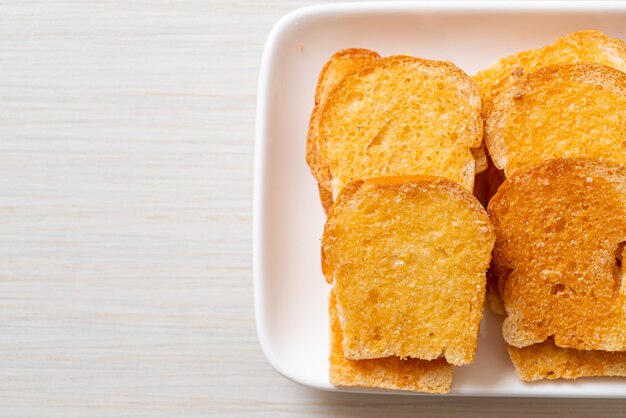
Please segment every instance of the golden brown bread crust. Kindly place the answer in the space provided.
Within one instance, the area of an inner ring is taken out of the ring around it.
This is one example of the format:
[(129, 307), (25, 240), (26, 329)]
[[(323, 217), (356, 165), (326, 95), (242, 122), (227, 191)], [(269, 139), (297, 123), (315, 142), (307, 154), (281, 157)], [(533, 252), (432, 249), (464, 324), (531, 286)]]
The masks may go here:
[(333, 202), (330, 186), (331, 176), (327, 166), (319, 154), (319, 121), (320, 111), (331, 91), (347, 77), (373, 65), (380, 57), (376, 52), (359, 48), (352, 48), (339, 51), (330, 58), (321, 70), (315, 94), (315, 104), (311, 114), (307, 139), (306, 160), (314, 176), (317, 180), (322, 206), (327, 214)]
[(546, 340), (545, 342), (522, 348), (509, 346), (508, 351), (515, 368), (516, 373), (522, 381), (536, 381), (546, 379), (550, 380), (557, 379), (576, 379), (581, 377), (602, 376), (626, 376), (626, 352), (614, 352), (593, 350), (589, 351), (557, 347), (552, 340)]
[(429, 361), (416, 359), (409, 359), (403, 360), (397, 357), (393, 357), (365, 360), (349, 360), (344, 357), (342, 347), (342, 333), (338, 317), (334, 293), (331, 290), (329, 302), (330, 336), (330, 364), (329, 375), (331, 384), (339, 386), (356, 386), (435, 393), (448, 393), (451, 387), (452, 379), (452, 367), (442, 359)]
[(507, 177), (518, 170), (535, 165), (550, 159), (562, 157), (575, 157), (592, 158), (626, 164), (626, 73), (599, 64), (589, 63), (570, 63), (545, 67), (521, 77), (501, 92), (494, 100), (492, 109), (485, 122), (485, 141), (496, 166), (505, 170)]
[(328, 281), (334, 283), (344, 336), (343, 353), (346, 358), (357, 360), (393, 356), (431, 360), (444, 356), (449, 363), (459, 365), (471, 363), (474, 359), (485, 291), (485, 272), (488, 266), (494, 241), (493, 227), (480, 203), (465, 189), (450, 180), (427, 176), (403, 176), (367, 179), (350, 183), (339, 196), (329, 213), (322, 241), (322, 269)]
[(587, 350), (626, 351), (626, 298), (621, 276), (621, 259), (626, 233), (626, 168), (618, 165), (583, 159), (557, 159), (518, 173), (506, 180), (491, 201), (488, 210), (496, 231), (496, 244), (493, 255), (494, 273), (498, 275), (503, 300), (507, 315), (503, 325), (503, 334), (508, 344), (518, 347), (526, 347), (553, 338), (557, 346)]
[(622, 40), (611, 38), (598, 31), (592, 30), (573, 32), (557, 40), (554, 44), (538, 49), (524, 51), (502, 59), (490, 67), (479, 72), (473, 77), (479, 88), (483, 102), (483, 113), (486, 117), (491, 109), (492, 101), (502, 90), (506, 89), (508, 84), (524, 74), (533, 72), (542, 67), (563, 63), (584, 62), (589, 62), (601, 64), (626, 72), (626, 45)]

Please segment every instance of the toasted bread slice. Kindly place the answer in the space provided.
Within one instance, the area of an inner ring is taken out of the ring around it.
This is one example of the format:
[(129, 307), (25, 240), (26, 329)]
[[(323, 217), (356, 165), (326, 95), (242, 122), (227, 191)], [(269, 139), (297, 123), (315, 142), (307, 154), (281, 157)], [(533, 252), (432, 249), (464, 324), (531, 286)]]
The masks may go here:
[(535, 49), (521, 52), (502, 59), (489, 68), (479, 72), (473, 77), (479, 88), (483, 100), (484, 114), (488, 114), (493, 100), (502, 90), (507, 88), (508, 83), (525, 74), (533, 72), (543, 67), (564, 63), (583, 62), (591, 62), (605, 65), (626, 72), (626, 45), (622, 40), (610, 38), (601, 32), (593, 30), (587, 30), (572, 33), (557, 40), (553, 45), (549, 45), (539, 49)]
[(334, 293), (331, 291), (329, 302), (330, 334), (331, 343), (330, 350), (330, 383), (337, 386), (358, 386), (435, 393), (449, 393), (452, 382), (452, 367), (442, 359), (438, 359), (430, 361), (417, 359), (401, 359), (397, 357), (363, 360), (349, 360), (343, 355), (342, 342), (343, 337), (338, 317)]
[(562, 157), (585, 157), (621, 163), (626, 163), (626, 73), (599, 64), (585, 63), (551, 65), (522, 77), (506, 89), (495, 99), (491, 113), (485, 122), (485, 140), (495, 165), (504, 170), (507, 177), (514, 174), (517, 170), (536, 165), (547, 160)]
[(307, 141), (306, 160), (313, 174), (318, 181), (321, 202), (326, 213), (329, 209), (333, 202), (332, 193), (329, 188), (331, 177), (327, 166), (321, 159), (319, 149), (319, 119), (320, 111), (331, 91), (347, 77), (372, 66), (381, 57), (376, 52), (359, 48), (352, 48), (336, 52), (324, 66), (320, 73), (315, 94), (315, 105), (311, 116)]
[(541, 343), (522, 348), (509, 346), (509, 354), (519, 378), (524, 381), (536, 381), (546, 379), (576, 379), (581, 377), (602, 376), (626, 376), (626, 352), (614, 352), (593, 350), (589, 351), (558, 347), (550, 339)]
[[(381, 176), (425, 174), (446, 177), (472, 190), (476, 165), (471, 149), (482, 147), (482, 121), (480, 115), (481, 102), (477, 88), (469, 76), (451, 63), (425, 60), (407, 56), (393, 56), (376, 60), (372, 66), (345, 78), (313, 112), (309, 135), (309, 165), (321, 188), (331, 191), (334, 197), (352, 180)], [(474, 151), (482, 162), (481, 151)]]
[(322, 267), (327, 280), (334, 283), (343, 334), (343, 351), (346, 358), (355, 360), (393, 356), (432, 360), (443, 356), (452, 365), (470, 364), (474, 359), (485, 291), (485, 276), (495, 238), (493, 228), (483, 207), (467, 190), (450, 180), (432, 177), (386, 177), (353, 182), (339, 196), (328, 216), (322, 240)]
[(526, 347), (553, 338), (557, 346), (587, 350), (626, 351), (626, 302), (625, 287), (622, 281), (621, 262), (626, 233), (626, 168), (618, 165), (583, 159), (557, 159), (518, 173), (505, 181), (489, 204), (489, 213), (496, 230), (497, 241), (494, 251), (493, 272), (499, 275), (503, 301), (507, 315), (503, 325), (503, 335), (508, 344), (518, 347)]

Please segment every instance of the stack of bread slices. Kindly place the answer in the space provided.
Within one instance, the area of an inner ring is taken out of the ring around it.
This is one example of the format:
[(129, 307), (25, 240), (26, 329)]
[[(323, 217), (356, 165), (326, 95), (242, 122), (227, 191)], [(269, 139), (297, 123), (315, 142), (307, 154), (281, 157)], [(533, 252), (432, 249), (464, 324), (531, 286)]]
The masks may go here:
[(401, 56), (382, 58), (372, 51), (352, 48), (335, 54), (321, 72), (309, 129), (307, 160), (318, 182), (321, 200), (328, 214), (322, 241), (322, 267), (328, 282), (332, 284), (329, 307), (331, 330), (330, 379), (336, 385), (354, 385), (438, 393), (449, 392), (452, 381), (452, 365), (461, 366), (474, 362), (485, 291), (486, 275), (495, 238), (493, 227), (485, 210), (472, 194), (476, 171), (486, 169), (486, 158), (482, 148), (481, 98), (477, 87), (470, 77), (451, 63)]
[(484, 139), (496, 169), (491, 169), (485, 188), (498, 191), (490, 200), (488, 209), (497, 237), (491, 270), (502, 298), (504, 316), (503, 335), (518, 376), (524, 381), (592, 376), (626, 376), (626, 283), (622, 282), (622, 255), (626, 238), (626, 81), (626, 44), (596, 31), (573, 33), (542, 49), (527, 51), (504, 59), (474, 77), (480, 88), (484, 102), (485, 132)]
[(398, 55), (383, 58), (368, 49), (348, 49), (332, 55), (320, 74), (308, 135), (306, 159), (318, 183), (320, 197), (327, 216), (322, 241), (322, 270), (331, 287), (329, 303), (331, 345), (330, 382), (342, 386), (365, 386), (446, 394), (452, 385), (452, 367), (474, 362), (487, 280), (486, 275), (493, 254), (490, 278), (492, 304), (506, 316), (502, 330), (517, 372), (522, 380), (569, 378), (594, 375), (626, 375), (626, 288), (621, 281), (621, 264), (626, 231), (626, 139), (626, 45), (597, 31), (575, 32), (542, 49), (523, 52), (504, 59), (471, 78), (451, 63)]

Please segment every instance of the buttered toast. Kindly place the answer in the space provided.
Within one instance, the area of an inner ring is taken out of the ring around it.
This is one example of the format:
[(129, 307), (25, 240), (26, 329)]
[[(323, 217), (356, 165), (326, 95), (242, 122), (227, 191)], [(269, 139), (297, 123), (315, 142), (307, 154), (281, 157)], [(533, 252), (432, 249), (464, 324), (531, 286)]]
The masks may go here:
[(430, 177), (385, 177), (353, 182), (340, 194), (329, 214), (322, 239), (322, 267), (327, 280), (333, 283), (343, 336), (342, 346), (345, 358), (358, 360), (393, 356), (429, 360), (444, 357), (449, 364), (458, 365), (471, 363), (474, 359), (485, 291), (485, 273), (488, 267), (495, 238), (493, 228), (485, 211), (478, 201), (463, 187), (447, 179)]
[(507, 177), (521, 169), (539, 164), (544, 161), (561, 157), (583, 157), (625, 164), (626, 157), (626, 73), (599, 64), (587, 63), (575, 63), (550, 66), (521, 77), (501, 92), (494, 100), (492, 110), (485, 122), (485, 141), (495, 165), (504, 170)]
[(585, 350), (626, 351), (626, 296), (622, 278), (621, 263), (626, 235), (626, 168), (618, 165), (583, 159), (556, 159), (514, 175), (505, 181), (489, 204), (489, 213), (496, 230), (497, 239), (493, 257), (494, 272), (498, 273), (506, 315), (503, 326), (503, 335), (508, 344), (520, 348), (540, 343), (552, 338), (557, 346)]
[(476, 168), (475, 159), (479, 160), (479, 169), (485, 169), (485, 158), (482, 150), (482, 121), (480, 115), (481, 103), (477, 88), (470, 77), (451, 63), (425, 60), (407, 56), (393, 56), (374, 60), (370, 66), (354, 73), (348, 74), (336, 87), (321, 92), (311, 117), (307, 146), (307, 160), (323, 194), (326, 208), (332, 194), (333, 200), (349, 181), (381, 176), (426, 174), (446, 177), (472, 190)]

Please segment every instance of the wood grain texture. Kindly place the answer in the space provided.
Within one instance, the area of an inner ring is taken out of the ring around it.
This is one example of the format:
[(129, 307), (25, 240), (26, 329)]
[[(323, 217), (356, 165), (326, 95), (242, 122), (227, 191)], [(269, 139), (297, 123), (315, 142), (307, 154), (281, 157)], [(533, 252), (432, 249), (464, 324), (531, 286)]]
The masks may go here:
[(273, 371), (260, 353), (254, 325), (251, 271), (251, 209), (253, 142), (256, 84), (263, 42), (273, 23), (286, 12), (311, 2), (119, 1), (1, 2), (0, 12), (0, 417), (171, 416), (363, 417), (446, 416), (618, 416), (626, 411), (626, 402), (617, 400), (544, 400), (366, 396), (320, 392), (295, 385)]

